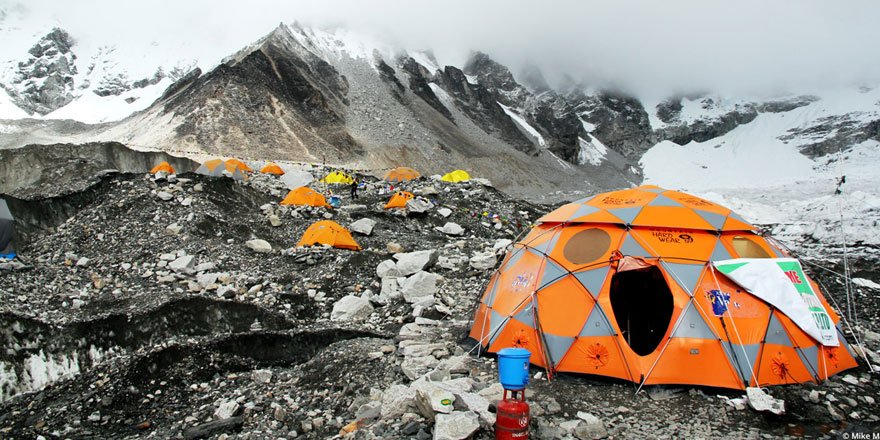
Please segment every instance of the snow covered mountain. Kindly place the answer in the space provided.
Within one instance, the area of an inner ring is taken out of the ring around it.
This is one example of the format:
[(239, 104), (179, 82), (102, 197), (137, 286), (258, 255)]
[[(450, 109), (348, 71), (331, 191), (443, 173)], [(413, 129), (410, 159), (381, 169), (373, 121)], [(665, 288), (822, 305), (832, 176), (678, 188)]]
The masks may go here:
[(654, 101), (570, 81), (552, 88), (535, 65), (516, 74), (486, 53), (476, 52), (460, 67), (440, 64), (430, 51), (402, 49), (340, 28), (331, 31), (283, 23), (264, 37), (219, 61), (170, 63), (165, 55), (155, 68), (144, 70), (148, 57), (118, 59), (113, 47), (101, 46), (84, 62), (75, 38), (58, 28), (40, 37), (19, 61), (4, 63), (0, 109), (0, 147), (16, 147), (29, 143), (119, 141), (140, 149), (172, 151), (198, 158), (214, 155), (331, 163), (373, 171), (405, 163), (432, 174), (462, 167), (494, 181), (500, 188), (532, 198), (569, 198), (596, 190), (645, 182), (694, 191), (776, 185), (834, 177), (852, 157), (874, 157), (880, 137), (880, 95), (870, 87), (772, 97), (733, 97), (705, 94), (674, 96)]

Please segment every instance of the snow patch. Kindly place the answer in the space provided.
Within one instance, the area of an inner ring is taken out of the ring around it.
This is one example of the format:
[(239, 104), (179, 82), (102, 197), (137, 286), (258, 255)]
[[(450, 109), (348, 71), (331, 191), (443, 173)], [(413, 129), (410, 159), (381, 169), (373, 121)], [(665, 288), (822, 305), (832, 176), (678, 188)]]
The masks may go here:
[(588, 163), (597, 166), (604, 160), (608, 151), (606, 146), (594, 136), (592, 136), (593, 141), (591, 142), (579, 137), (579, 149), (577, 157), (577, 164), (586, 164)]
[(498, 104), (504, 111), (519, 127), (522, 131), (541, 147), (546, 147), (546, 142), (541, 134), (533, 127), (521, 116), (510, 108), (498, 102)]
[(429, 72), (433, 73), (441, 69), (434, 61), (433, 61), (429, 55), (424, 52), (420, 51), (411, 51), (407, 54), (412, 58), (419, 64), (426, 68)]

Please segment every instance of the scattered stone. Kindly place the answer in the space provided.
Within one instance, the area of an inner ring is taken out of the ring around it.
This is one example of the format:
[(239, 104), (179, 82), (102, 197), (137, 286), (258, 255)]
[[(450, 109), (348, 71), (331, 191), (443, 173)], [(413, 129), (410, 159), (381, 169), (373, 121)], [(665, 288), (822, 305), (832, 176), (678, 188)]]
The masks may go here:
[(461, 412), (457, 411), (450, 414), (437, 414), (434, 430), (434, 440), (462, 440), (468, 438), (476, 432), (480, 427), (478, 415), (472, 411)]
[(174, 236), (179, 235), (182, 229), (182, 226), (176, 223), (172, 223), (165, 228), (165, 234), (170, 236)]
[(240, 408), (239, 403), (234, 400), (229, 400), (220, 404), (213, 414), (216, 419), (226, 419), (234, 416), (239, 412)]
[(270, 382), (273, 376), (273, 372), (271, 370), (262, 369), (258, 370), (254, 370), (251, 374), (252, 380), (255, 382), (265, 384)]
[(420, 271), (407, 278), (402, 285), (401, 292), (405, 300), (410, 303), (415, 303), (426, 297), (432, 297), (439, 290), (437, 284), (443, 278), (439, 275), (423, 271)]
[(173, 195), (167, 192), (163, 191), (159, 191), (157, 194), (158, 198), (164, 201), (169, 201), (169, 200), (173, 199)]
[(368, 218), (362, 218), (354, 222), (349, 225), (349, 229), (353, 232), (368, 236), (372, 234), (373, 229), (376, 225), (376, 221)]
[(446, 218), (450, 216), (452, 214), (452, 210), (444, 207), (437, 210), (437, 213), (443, 217)]
[(195, 256), (191, 255), (184, 255), (168, 263), (168, 268), (176, 272), (189, 274), (194, 273), (195, 260)]
[(465, 231), (464, 228), (457, 224), (458, 223), (448, 222), (442, 227), (437, 227), (436, 229), (441, 232), (447, 235), (456, 236), (463, 235)]
[(469, 260), (469, 266), (477, 270), (487, 270), (491, 269), (495, 266), (496, 262), (496, 256), (494, 252), (486, 252), (482, 253), (475, 253)]
[(431, 267), (437, 261), (438, 255), (437, 251), (433, 250), (425, 250), (406, 253), (399, 253), (394, 255), (396, 261), (397, 276), (408, 276)]
[(245, 243), (247, 247), (255, 252), (262, 253), (267, 253), (272, 251), (272, 247), (267, 241), (260, 239), (253, 239), (255, 240), (250, 240)]
[(395, 242), (389, 242), (386, 244), (386, 248), (388, 252), (393, 254), (400, 253), (404, 252), (404, 248), (399, 244)]
[(591, 439), (596, 440), (606, 438), (608, 434), (603, 422), (597, 417), (590, 413), (579, 411), (576, 416), (583, 422), (577, 425), (574, 430), (576, 437), (582, 440)]
[(244, 421), (244, 417), (231, 417), (201, 424), (185, 430), (182, 436), (186, 439), (195, 439), (208, 438), (214, 435), (230, 431), (236, 431), (241, 429)]
[(271, 226), (276, 227), (278, 227), (282, 225), (282, 223), (280, 219), (277, 215), (273, 214), (268, 216), (268, 220), (269, 220)]
[(330, 318), (335, 321), (360, 321), (366, 319), (374, 310), (369, 300), (357, 296), (349, 295), (342, 298), (334, 304)]

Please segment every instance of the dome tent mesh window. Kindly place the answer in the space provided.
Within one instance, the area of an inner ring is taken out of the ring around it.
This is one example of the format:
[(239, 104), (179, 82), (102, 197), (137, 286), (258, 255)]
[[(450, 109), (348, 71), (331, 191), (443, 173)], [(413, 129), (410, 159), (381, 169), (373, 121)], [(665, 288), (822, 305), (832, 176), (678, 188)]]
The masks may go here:
[(624, 339), (635, 353), (641, 356), (649, 355), (655, 350), (662, 340), (670, 323), (673, 311), (673, 296), (660, 270), (656, 267), (632, 270), (615, 274), (611, 281), (610, 298), (613, 312)]

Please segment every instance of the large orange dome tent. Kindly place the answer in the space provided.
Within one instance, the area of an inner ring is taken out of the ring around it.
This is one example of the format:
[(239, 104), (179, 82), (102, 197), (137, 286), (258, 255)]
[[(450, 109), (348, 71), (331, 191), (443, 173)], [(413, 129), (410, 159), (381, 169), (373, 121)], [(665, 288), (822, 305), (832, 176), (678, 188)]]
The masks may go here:
[(324, 196), (310, 188), (303, 186), (290, 191), (284, 199), (279, 203), (282, 205), (303, 205), (319, 207), (329, 207)]
[(797, 260), (790, 258), (771, 241), (755, 233), (755, 228), (731, 210), (695, 196), (651, 186), (599, 194), (562, 206), (539, 219), (537, 225), (509, 251), (498, 270), (493, 274), (477, 308), (470, 335), (491, 353), (507, 347), (525, 347), (533, 353), (531, 361), (549, 372), (574, 372), (608, 376), (644, 384), (689, 384), (742, 389), (748, 387), (824, 380), (833, 374), (856, 366), (855, 356), (838, 326), (840, 320), (813, 281), (806, 277)]
[(259, 170), (261, 173), (277, 175), (284, 175), (285, 173), (277, 163), (273, 162), (269, 162)]
[(419, 172), (412, 168), (406, 167), (398, 167), (388, 171), (383, 177), (383, 180), (390, 182), (400, 182), (412, 180), (417, 178), (421, 176)]
[(414, 198), (414, 195), (411, 193), (406, 191), (402, 191), (394, 194), (384, 206), (384, 209), (401, 208), (405, 208), (408, 201)]
[(309, 246), (319, 244), (323, 244), (338, 248), (354, 250), (356, 251), (361, 249), (360, 245), (354, 240), (351, 234), (348, 230), (337, 223), (330, 220), (322, 220), (311, 225), (304, 233), (297, 245), (298, 246)]
[(163, 161), (151, 169), (150, 173), (155, 174), (160, 172), (164, 172), (168, 174), (175, 174), (175, 170), (167, 161)]

